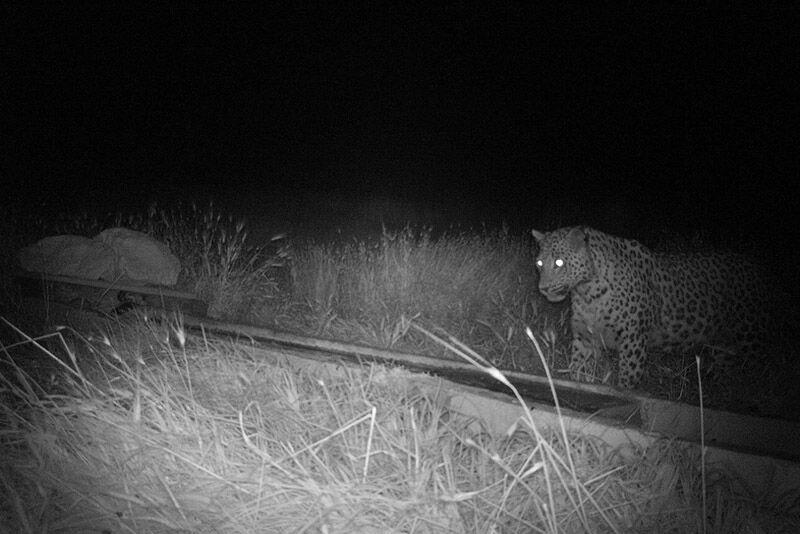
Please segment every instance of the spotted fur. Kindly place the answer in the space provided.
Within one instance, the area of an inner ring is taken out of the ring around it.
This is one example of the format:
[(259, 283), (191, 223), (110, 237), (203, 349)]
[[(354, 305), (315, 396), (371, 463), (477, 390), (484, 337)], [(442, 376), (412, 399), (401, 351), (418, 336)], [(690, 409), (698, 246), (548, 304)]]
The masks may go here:
[(572, 317), (572, 334), (570, 372), (574, 379), (592, 380), (586, 372), (592, 360), (604, 349), (615, 351), (619, 354), (618, 385), (626, 389), (636, 386), (642, 378), (648, 351), (658, 348), (677, 352), (705, 345), (722, 347), (739, 354), (761, 351), (766, 335), (767, 320), (764, 313), (767, 295), (763, 281), (755, 265), (740, 255), (717, 253), (689, 254), (656, 254), (636, 241), (615, 237), (587, 227), (567, 227), (545, 234), (531, 231), (540, 247), (536, 262), (539, 273), (539, 290), (549, 301), (558, 302), (571, 295)]

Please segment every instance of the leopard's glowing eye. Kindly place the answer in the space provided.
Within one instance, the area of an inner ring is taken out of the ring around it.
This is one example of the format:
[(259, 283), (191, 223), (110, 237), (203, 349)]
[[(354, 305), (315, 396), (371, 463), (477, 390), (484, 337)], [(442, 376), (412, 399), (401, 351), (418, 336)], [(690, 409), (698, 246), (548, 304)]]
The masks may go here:
[(538, 260), (536, 261), (536, 265), (538, 268), (542, 268), (543, 266), (543, 262), (542, 260)]
[(556, 259), (555, 262), (556, 267), (563, 267), (564, 263), (564, 260), (559, 258), (560, 259)]

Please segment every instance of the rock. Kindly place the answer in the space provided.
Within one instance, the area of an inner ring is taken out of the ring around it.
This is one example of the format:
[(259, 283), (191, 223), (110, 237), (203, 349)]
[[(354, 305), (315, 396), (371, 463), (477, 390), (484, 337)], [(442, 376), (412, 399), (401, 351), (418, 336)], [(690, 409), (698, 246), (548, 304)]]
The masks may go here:
[(180, 262), (167, 246), (144, 233), (124, 228), (110, 228), (97, 235), (94, 239), (112, 247), (116, 254), (117, 261), (116, 268), (117, 272), (129, 280), (168, 286), (174, 286), (177, 282), (181, 267)]
[(21, 267), (28, 271), (56, 275), (70, 276), (89, 279), (108, 279), (114, 275), (115, 267), (115, 254), (114, 249), (100, 241), (73, 235), (58, 235), (44, 238), (35, 244), (25, 248), (19, 253), (18, 257)]
[(102, 232), (92, 239), (71, 235), (51, 236), (23, 249), (18, 256), (21, 267), (27, 271), (95, 280), (141, 284), (155, 284), (173, 287), (177, 282), (181, 267), (178, 258), (172, 254), (167, 246), (144, 233), (122, 228), (111, 228)]

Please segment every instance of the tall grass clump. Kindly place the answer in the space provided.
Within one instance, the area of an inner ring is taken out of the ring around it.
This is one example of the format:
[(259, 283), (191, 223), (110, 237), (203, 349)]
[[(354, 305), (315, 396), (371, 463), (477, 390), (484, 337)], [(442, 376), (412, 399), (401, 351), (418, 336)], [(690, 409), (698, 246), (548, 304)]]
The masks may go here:
[(540, 320), (539, 298), (536, 294), (531, 255), (525, 240), (511, 236), (507, 231), (487, 231), (475, 234), (444, 234), (435, 238), (430, 228), (416, 229), (408, 227), (398, 233), (385, 230), (376, 238), (340, 243), (310, 244), (297, 250), (293, 266), (293, 295), (296, 302), (306, 304), (318, 333), (344, 337), (386, 347), (398, 346), (419, 349), (427, 343), (422, 336), (408, 336), (400, 326), (402, 317), (417, 317), (421, 320), (445, 326), (448, 330), (490, 353), (513, 357), (525, 343), (521, 333), (523, 324)]
[[(706, 522), (711, 527), (770, 525), (769, 532), (790, 532), (798, 508), (782, 495), (781, 512), (740, 495), (724, 483), (710, 484), (708, 516), (701, 514), (697, 458), (667, 441), (624, 460), (595, 439), (521, 422), (500, 435), (485, 432), (486, 424), (451, 409), (450, 394), (442, 383), (375, 365), (352, 368), (301, 365), (276, 352), (190, 334), (176, 318), (154, 322), (142, 317), (137, 321), (108, 324), (104, 332), (90, 337), (64, 329), (46, 339), (33, 339), (5, 320), (4, 324), (12, 333), (0, 350), (0, 453), (0, 524), (6, 532), (236, 532), (247, 533), (320, 532), (476, 533), (497, 532), (695, 532)], [(37, 375), (31, 368), (50, 361), (50, 372)]]
[(114, 224), (141, 231), (166, 243), (182, 263), (182, 279), (185, 286), (203, 300), (209, 303), (209, 315), (232, 320), (247, 320), (276, 293), (276, 269), (284, 265), (285, 251), (278, 239), (256, 246), (250, 245), (247, 240), (246, 222), (222, 213), (211, 202), (206, 206), (199, 207), (194, 203), (187, 205), (180, 204), (170, 209), (159, 208), (156, 204), (151, 204), (146, 215), (138, 214), (127, 215), (117, 214)]

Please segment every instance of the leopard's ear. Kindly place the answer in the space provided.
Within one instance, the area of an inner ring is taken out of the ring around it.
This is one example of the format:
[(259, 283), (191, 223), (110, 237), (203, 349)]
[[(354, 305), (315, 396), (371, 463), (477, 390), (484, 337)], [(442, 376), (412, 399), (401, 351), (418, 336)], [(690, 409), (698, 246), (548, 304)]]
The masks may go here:
[(536, 239), (537, 243), (541, 243), (544, 239), (546, 235), (546, 234), (536, 231), (538, 230), (532, 229), (531, 232), (532, 236)]
[(576, 227), (571, 229), (567, 237), (567, 242), (569, 243), (570, 247), (576, 250), (579, 250), (583, 248), (587, 245), (588, 238), (582, 227)]

